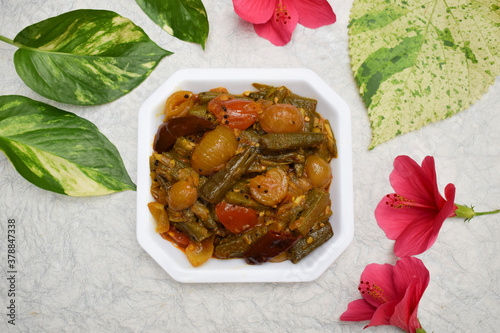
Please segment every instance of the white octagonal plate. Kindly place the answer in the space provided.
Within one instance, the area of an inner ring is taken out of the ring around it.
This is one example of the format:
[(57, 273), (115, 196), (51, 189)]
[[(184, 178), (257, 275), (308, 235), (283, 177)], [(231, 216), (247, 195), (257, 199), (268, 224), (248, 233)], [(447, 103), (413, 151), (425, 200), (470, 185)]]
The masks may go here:
[[(177, 71), (152, 94), (142, 105), (139, 112), (138, 139), (137, 215), (137, 237), (140, 244), (151, 257), (174, 279), (181, 282), (204, 283), (227, 282), (289, 282), (310, 281), (316, 279), (333, 263), (352, 241), (354, 232), (353, 219), (352, 152), (350, 111), (344, 100), (313, 72), (307, 69), (229, 69), (185, 69)], [(155, 222), (147, 207), (148, 202), (154, 201), (150, 193), (151, 183), (149, 165), (149, 158), (153, 151), (152, 146), (154, 137), (158, 127), (163, 121), (162, 113), (166, 99), (175, 91), (186, 90), (197, 93), (219, 87), (226, 87), (230, 93), (238, 94), (255, 89), (251, 83), (259, 83), (276, 86), (287, 86), (293, 93), (318, 100), (317, 111), (325, 118), (329, 119), (336, 138), (339, 156), (331, 162), (333, 178), (330, 190), (333, 214), (330, 219), (334, 233), (334, 237), (296, 264), (287, 261), (279, 263), (267, 263), (260, 265), (247, 265), (243, 259), (231, 259), (227, 260), (211, 259), (200, 267), (195, 268), (191, 266), (183, 252), (161, 237), (155, 230)]]

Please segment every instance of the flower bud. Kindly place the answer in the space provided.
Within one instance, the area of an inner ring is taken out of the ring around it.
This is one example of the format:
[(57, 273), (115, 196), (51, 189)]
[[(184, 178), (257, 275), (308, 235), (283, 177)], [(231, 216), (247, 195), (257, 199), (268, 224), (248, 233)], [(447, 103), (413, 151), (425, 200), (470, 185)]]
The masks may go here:
[(456, 214), (456, 218), (457, 217), (465, 218), (466, 220), (467, 221), (473, 218), (476, 214), (473, 209), (473, 207), (469, 207), (456, 204), (457, 208), (454, 212)]

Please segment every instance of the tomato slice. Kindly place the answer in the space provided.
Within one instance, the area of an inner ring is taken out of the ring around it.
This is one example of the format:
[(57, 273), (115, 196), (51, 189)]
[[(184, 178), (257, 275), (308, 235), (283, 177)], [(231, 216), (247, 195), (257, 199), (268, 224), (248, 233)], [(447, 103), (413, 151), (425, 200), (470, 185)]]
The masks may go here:
[(230, 231), (234, 233), (239, 233), (245, 231), (254, 227), (258, 222), (258, 213), (253, 209), (231, 204), (224, 202), (222, 202), (216, 205), (216, 214), (220, 222)]
[(217, 119), (220, 123), (228, 126), (234, 129), (245, 130), (256, 122), (260, 113), (263, 111), (263, 104), (250, 100), (238, 99), (225, 95), (220, 95), (213, 99), (208, 104), (208, 110), (215, 115)]
[(184, 249), (190, 244), (190, 240), (189, 237), (175, 229), (171, 227), (167, 232), (163, 233), (160, 234), (163, 238), (173, 242), (179, 247), (183, 249)]

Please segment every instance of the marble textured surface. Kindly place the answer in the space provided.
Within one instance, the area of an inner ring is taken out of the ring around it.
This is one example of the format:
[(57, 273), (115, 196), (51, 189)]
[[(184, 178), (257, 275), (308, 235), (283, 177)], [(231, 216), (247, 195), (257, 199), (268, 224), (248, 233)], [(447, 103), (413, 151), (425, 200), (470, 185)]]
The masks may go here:
[[(440, 189), (450, 182), (457, 186), (456, 203), (474, 204), (479, 211), (500, 208), (500, 77), (481, 99), (468, 109), (450, 118), (397, 138), (369, 151), (370, 130), (366, 109), (358, 93), (349, 64), (347, 26), (352, 0), (330, 0), (338, 21), (333, 25), (314, 30), (297, 27), (291, 43), (284, 47), (276, 47), (255, 34), (251, 25), (239, 19), (234, 13), (231, 0), (203, 0), (208, 12), (211, 29), (205, 52), (197, 45), (182, 42), (170, 36), (154, 24), (132, 0), (47, 0), (0, 0), (0, 34), (12, 39), (24, 27), (49, 17), (80, 8), (109, 9), (129, 18), (143, 29), (157, 44), (176, 53), (164, 59), (146, 81), (129, 94), (110, 104), (94, 107), (82, 107), (59, 104), (39, 96), (28, 88), (16, 74), (13, 62), (14, 47), (0, 42), (0, 93), (23, 95), (75, 113), (93, 122), (117, 147), (132, 178), (136, 180), (137, 114), (140, 104), (177, 69), (197, 67), (307, 67), (318, 73), (348, 104), (352, 112), (354, 181), (355, 237), (350, 247), (323, 275), (313, 282), (285, 284), (181, 284), (170, 278), (138, 245), (135, 233), (135, 192), (126, 192), (100, 197), (74, 198), (43, 191), (24, 180), (15, 170), (4, 155), (0, 154), (0, 291), (0, 331), (49, 332), (360, 332), (366, 323), (348, 323), (338, 320), (348, 303), (359, 297), (356, 285), (365, 266), (373, 262), (394, 264), (393, 244), (376, 224), (373, 212), (380, 198), (391, 190), (388, 180), (394, 158), (403, 153), (420, 161), (427, 155), (435, 156)], [(496, 332), (500, 326), (500, 240), (500, 215), (475, 218), (469, 224), (455, 218), (446, 221), (435, 245), (420, 257), (430, 271), (431, 280), (420, 304), (419, 317), (427, 332)], [(6, 239), (7, 221), (11, 217), (17, 221), (17, 242), (16, 327), (7, 324)], [(380, 327), (365, 330), (375, 332), (399, 332), (396, 328)]]

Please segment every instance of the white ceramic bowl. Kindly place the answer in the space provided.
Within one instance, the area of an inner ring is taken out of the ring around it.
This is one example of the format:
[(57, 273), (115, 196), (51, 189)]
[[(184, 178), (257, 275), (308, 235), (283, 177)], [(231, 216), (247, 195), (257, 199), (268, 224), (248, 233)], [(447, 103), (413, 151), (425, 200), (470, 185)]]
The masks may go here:
[[(184, 69), (176, 72), (153, 93), (142, 105), (139, 112), (138, 141), (137, 212), (137, 237), (140, 244), (173, 279), (182, 282), (203, 283), (226, 282), (287, 282), (310, 281), (320, 276), (339, 256), (350, 244), (354, 235), (353, 216), (352, 156), (350, 111), (347, 105), (318, 75), (307, 69)], [(331, 162), (333, 179), (330, 189), (333, 214), (330, 219), (335, 236), (295, 265), (288, 261), (280, 263), (267, 263), (260, 265), (248, 265), (241, 259), (220, 260), (212, 259), (196, 269), (190, 265), (184, 253), (162, 238), (155, 230), (155, 222), (146, 205), (153, 200), (150, 191), (151, 184), (149, 162), (154, 136), (163, 119), (161, 115), (166, 100), (174, 91), (185, 90), (197, 93), (217, 87), (226, 87), (230, 93), (238, 94), (253, 89), (251, 83), (260, 83), (277, 86), (285, 86), (298, 95), (318, 99), (317, 111), (326, 118), (330, 120), (337, 142), (339, 157)]]

